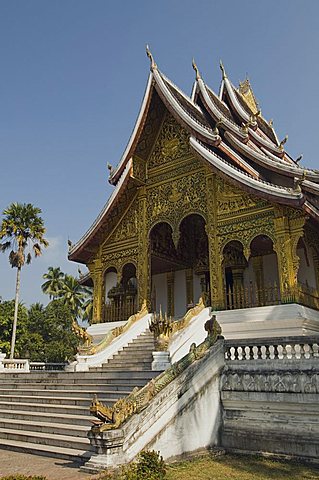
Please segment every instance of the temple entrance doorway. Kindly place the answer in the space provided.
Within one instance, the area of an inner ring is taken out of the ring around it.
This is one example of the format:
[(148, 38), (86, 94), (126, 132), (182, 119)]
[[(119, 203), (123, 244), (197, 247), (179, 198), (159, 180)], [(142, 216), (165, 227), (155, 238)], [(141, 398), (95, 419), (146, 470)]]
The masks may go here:
[(104, 281), (105, 283), (105, 294), (104, 317), (104, 322), (125, 321), (137, 311), (137, 289), (136, 268), (133, 263), (126, 263), (119, 274), (115, 268), (109, 268), (105, 273)]
[(209, 292), (208, 240), (205, 228), (205, 220), (199, 214), (190, 214), (181, 221), (174, 243), (173, 236), (173, 228), (167, 223), (163, 222), (155, 225), (150, 232), (151, 264), (151, 298), (152, 312), (161, 310), (174, 318), (180, 318), (197, 302), (202, 292)]
[(226, 309), (248, 308), (253, 307), (269, 305), (275, 305), (280, 303), (279, 281), (277, 256), (273, 248), (273, 241), (266, 235), (258, 235), (252, 241), (250, 245), (250, 255), (248, 261), (245, 256), (242, 243), (238, 241), (231, 241), (224, 246), (223, 255), (224, 277), (224, 301)]

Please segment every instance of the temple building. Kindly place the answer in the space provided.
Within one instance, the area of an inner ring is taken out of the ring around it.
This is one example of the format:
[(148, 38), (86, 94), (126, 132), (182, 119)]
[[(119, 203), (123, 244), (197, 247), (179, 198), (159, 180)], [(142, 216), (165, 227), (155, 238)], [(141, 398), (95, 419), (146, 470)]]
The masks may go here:
[(162, 311), (178, 319), (203, 296), (207, 305), (220, 312), (275, 305), (296, 304), (319, 310), (319, 171), (305, 168), (289, 155), (285, 148), (286, 139), (279, 141), (271, 121), (264, 120), (248, 79), (235, 88), (221, 63), (222, 79), (218, 95), (206, 84), (194, 62), (196, 77), (191, 96), (187, 96), (160, 71), (148, 50), (151, 65), (150, 73), (137, 121), (124, 153), (117, 166), (110, 169), (109, 181), (114, 187), (113, 193), (89, 230), (69, 251), (69, 259), (87, 265), (89, 272), (88, 283), (94, 287), (94, 323), (125, 321), (146, 301), (149, 311)]

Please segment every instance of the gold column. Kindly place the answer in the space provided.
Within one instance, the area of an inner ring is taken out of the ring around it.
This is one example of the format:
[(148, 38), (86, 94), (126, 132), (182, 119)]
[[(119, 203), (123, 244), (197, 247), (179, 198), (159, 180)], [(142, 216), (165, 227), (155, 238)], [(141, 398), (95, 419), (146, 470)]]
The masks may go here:
[(174, 316), (174, 297), (175, 291), (174, 287), (175, 279), (175, 272), (173, 271), (171, 272), (167, 272), (167, 312), (168, 316)]
[(206, 230), (208, 237), (209, 259), (210, 285), (210, 289), (211, 303), (213, 310), (217, 310), (223, 307), (224, 303), (223, 294), (223, 280), (222, 261), (223, 259), (219, 239), (217, 235), (217, 188), (216, 175), (209, 172), (206, 177), (206, 182), (207, 202), (208, 210)]
[(260, 254), (259, 256), (252, 257), (252, 261), (253, 269), (255, 276), (256, 283), (257, 289), (257, 296), (258, 302), (259, 304), (263, 303), (265, 299), (264, 282), (263, 259), (263, 258)]
[(104, 296), (103, 291), (104, 283), (102, 265), (101, 259), (97, 258), (92, 265), (88, 267), (92, 276), (94, 285), (93, 294), (93, 316), (92, 323), (101, 323), (103, 320), (103, 300)]
[(290, 229), (288, 213), (283, 207), (275, 206), (275, 213), (274, 223), (275, 231), (275, 236), (274, 249), (277, 254), (279, 281), (281, 301), (285, 303), (295, 301), (297, 300), (297, 277), (299, 265), (299, 258), (296, 252), (297, 244), (299, 239), (303, 233), (303, 226), (305, 221), (305, 217), (291, 220), (291, 229)]
[(319, 292), (319, 254), (317, 253), (313, 255), (313, 260), (315, 272), (316, 284), (317, 296)]
[(146, 301), (148, 309), (150, 309), (151, 296), (150, 293), (150, 269), (149, 246), (149, 241), (147, 229), (147, 199), (145, 186), (140, 189), (139, 202), (139, 208), (138, 206), (140, 223), (138, 234), (138, 261), (137, 270), (138, 292), (138, 303), (140, 309), (144, 301)]
[(186, 285), (186, 305), (188, 309), (188, 305), (194, 304), (194, 298), (193, 279), (193, 271), (192, 269), (188, 269), (185, 271)]

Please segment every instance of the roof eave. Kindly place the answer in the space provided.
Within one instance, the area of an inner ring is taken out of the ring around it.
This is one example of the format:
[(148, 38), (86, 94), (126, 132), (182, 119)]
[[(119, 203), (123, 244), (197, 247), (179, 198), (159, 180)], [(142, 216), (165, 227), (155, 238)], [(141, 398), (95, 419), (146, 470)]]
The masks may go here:
[(142, 102), (138, 116), (133, 130), (124, 152), (118, 164), (113, 171), (110, 176), (109, 181), (112, 185), (116, 184), (127, 162), (131, 157), (134, 150), (138, 142), (143, 129), (146, 118), (151, 101), (153, 88), (153, 75), (152, 70), (149, 75), (145, 90), (144, 96)]

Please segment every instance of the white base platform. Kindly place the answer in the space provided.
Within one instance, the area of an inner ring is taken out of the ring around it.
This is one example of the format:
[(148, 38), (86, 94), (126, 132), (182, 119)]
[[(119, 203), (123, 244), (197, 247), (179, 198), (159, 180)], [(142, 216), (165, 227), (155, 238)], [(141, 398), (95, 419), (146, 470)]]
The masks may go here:
[(113, 329), (121, 326), (125, 324), (127, 322), (125, 321), (120, 321), (116, 322), (110, 322), (94, 324), (90, 325), (87, 329), (87, 331), (92, 337), (94, 345), (95, 344), (96, 344), (103, 340), (106, 335), (109, 331)]
[(222, 333), (226, 339), (264, 338), (269, 337), (298, 336), (311, 335), (319, 332), (319, 312), (304, 306), (297, 304), (285, 304), (283, 305), (267, 306), (233, 310), (213, 312), (222, 328)]

